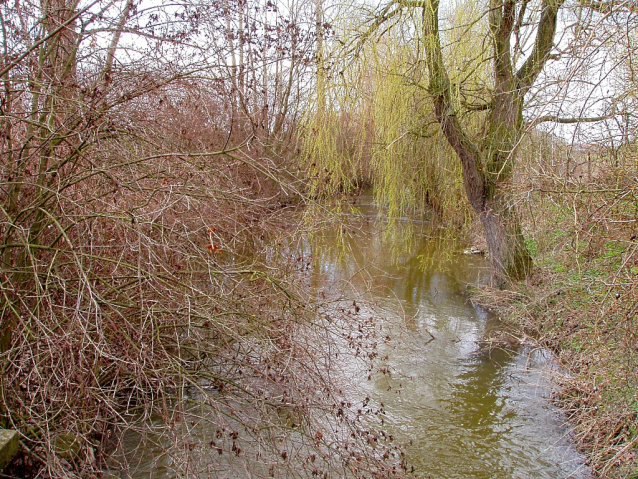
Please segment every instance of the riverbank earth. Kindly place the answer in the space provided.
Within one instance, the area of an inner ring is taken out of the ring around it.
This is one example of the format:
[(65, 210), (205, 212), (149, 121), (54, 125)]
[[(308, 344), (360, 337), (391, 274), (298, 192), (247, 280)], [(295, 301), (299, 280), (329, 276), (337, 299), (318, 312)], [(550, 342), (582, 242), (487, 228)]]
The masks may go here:
[(638, 478), (638, 420), (638, 242), (636, 238), (637, 210), (635, 181), (621, 172), (609, 171), (608, 175), (584, 182), (580, 178), (571, 181), (525, 176), (526, 183), (518, 185), (518, 190), (530, 192), (526, 207), (522, 208), (529, 248), (535, 260), (535, 273), (525, 281), (512, 284), (502, 292), (485, 286), (474, 292), (476, 302), (494, 311), (520, 331), (520, 339), (530, 338), (536, 344), (553, 352), (566, 373), (558, 376), (561, 388), (554, 396), (554, 402), (567, 414), (575, 432), (574, 438), (588, 457), (588, 465), (599, 478)]

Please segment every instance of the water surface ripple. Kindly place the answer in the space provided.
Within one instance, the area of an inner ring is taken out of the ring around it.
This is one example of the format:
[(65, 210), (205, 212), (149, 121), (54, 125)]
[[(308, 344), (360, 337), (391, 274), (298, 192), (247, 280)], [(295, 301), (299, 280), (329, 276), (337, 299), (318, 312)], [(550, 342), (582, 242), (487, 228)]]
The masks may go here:
[[(419, 476), (437, 478), (503, 478), (589, 478), (584, 459), (572, 445), (564, 418), (548, 400), (553, 386), (550, 377), (553, 364), (547, 352), (526, 348), (516, 351), (490, 350), (480, 346), (488, 331), (500, 327), (496, 318), (467, 300), (466, 287), (486, 280), (490, 268), (485, 258), (462, 254), (460, 245), (434, 243), (418, 220), (406, 220), (391, 234), (377, 227), (378, 212), (368, 194), (359, 199), (360, 218), (353, 218), (353, 228), (338, 226), (303, 242), (303, 252), (311, 263), (310, 281), (319, 291), (345, 291), (376, 305), (367, 313), (382, 314), (382, 328), (394, 338), (380, 353), (377, 369), (389, 368), (393, 374), (373, 374), (368, 382), (366, 371), (353, 369), (353, 384), (359, 384), (365, 394), (386, 407), (385, 425), (399, 442), (408, 443), (408, 458)], [(409, 241), (400, 229), (408, 227), (414, 231)]]

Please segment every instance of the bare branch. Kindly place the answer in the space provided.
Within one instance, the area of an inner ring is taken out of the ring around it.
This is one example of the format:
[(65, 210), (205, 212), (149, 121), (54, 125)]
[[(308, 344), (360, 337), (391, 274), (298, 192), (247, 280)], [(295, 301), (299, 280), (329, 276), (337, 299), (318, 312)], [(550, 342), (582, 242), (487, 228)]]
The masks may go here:
[(554, 38), (557, 25), (558, 11), (564, 2), (564, 0), (544, 0), (535, 42), (533, 49), (528, 58), (516, 73), (520, 86), (524, 89), (531, 87), (544, 67), (554, 46)]
[(30, 54), (43, 44), (68, 27), (92, 7), (100, 1), (97, 0), (92, 3), (72, 16), (52, 32), (36, 42), (21, 55), (17, 57), (14, 61), (0, 70), (0, 77), (4, 76), (7, 73), (17, 66)]
[(560, 117), (556, 115), (547, 115), (539, 117), (528, 123), (528, 127), (533, 127), (541, 123), (547, 122), (551, 122), (563, 124), (590, 123), (598, 122), (607, 120), (614, 117), (613, 113), (609, 115), (594, 117)]
[(608, 14), (618, 10), (629, 11), (627, 12), (638, 13), (638, 3), (635, 1), (620, 1), (620, 2), (612, 0), (608, 1), (588, 0), (579, 0), (579, 3), (583, 6), (591, 9), (599, 13)]

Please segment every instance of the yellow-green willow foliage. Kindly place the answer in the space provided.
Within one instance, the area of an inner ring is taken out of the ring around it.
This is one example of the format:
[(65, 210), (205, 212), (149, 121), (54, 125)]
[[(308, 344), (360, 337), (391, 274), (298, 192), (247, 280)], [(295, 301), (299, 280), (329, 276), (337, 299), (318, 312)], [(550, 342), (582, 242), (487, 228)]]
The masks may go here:
[[(417, 252), (421, 263), (426, 267), (434, 262), (433, 254), (442, 250), (435, 248), (419, 251), (415, 249), (421, 243), (415, 240), (412, 221), (402, 221), (407, 216), (428, 212), (434, 226), (441, 224), (439, 220), (444, 220), (446, 225), (452, 227), (429, 232), (434, 236), (450, 238), (459, 236), (459, 228), (468, 224), (471, 213), (465, 197), (460, 166), (442, 135), (432, 112), (432, 105), (425, 87), (421, 82), (422, 65), (413, 48), (407, 47), (390, 36), (383, 41), (373, 44), (371, 50), (374, 60), (373, 77), (374, 91), (371, 97), (374, 133), (370, 170), (371, 182), (374, 186), (375, 200), (384, 207), (388, 217), (388, 227), (385, 234), (390, 253), (396, 257), (409, 251)], [(439, 261), (439, 267), (443, 266), (444, 261)]]
[(348, 194), (369, 181), (368, 175), (370, 139), (370, 121), (369, 106), (366, 101), (364, 72), (349, 68), (342, 71), (325, 71), (321, 76), (321, 88), (318, 88), (311, 108), (307, 115), (302, 128), (302, 157), (311, 179), (309, 186), (311, 195), (322, 198), (331, 198), (337, 195)]
[(366, 44), (356, 60), (340, 71), (330, 73), (325, 80), (325, 111), (317, 109), (308, 115), (304, 130), (303, 155), (312, 179), (310, 186), (312, 195), (327, 197), (347, 193), (363, 185), (374, 185), (376, 200), (386, 208), (391, 219), (432, 207), (439, 215), (464, 218), (466, 206), (462, 189), (461, 171), (444, 139), (440, 136), (426, 91), (414, 78), (414, 54), (389, 38), (382, 42)]
[(312, 197), (327, 198), (340, 194), (348, 194), (364, 183), (366, 179), (363, 174), (365, 168), (364, 155), (366, 146), (364, 125), (360, 124), (357, 116), (345, 111), (327, 110), (324, 115), (313, 116), (304, 126), (302, 147), (304, 161), (311, 178), (309, 185)]
[(407, 214), (429, 208), (434, 210), (441, 217), (453, 218), (464, 217), (465, 203), (460, 166), (453, 159), (450, 149), (439, 133), (439, 129), (431, 112), (431, 105), (427, 93), (419, 82), (419, 72), (415, 68), (414, 54), (409, 49), (390, 42), (375, 45), (374, 78), (375, 89), (373, 99), (374, 146), (372, 150), (371, 175), (377, 201), (387, 208), (390, 222)]
[[(464, 191), (460, 162), (441, 133), (429, 95), (420, 15), (415, 14), (413, 18), (404, 17), (382, 36), (362, 42), (355, 55), (340, 59), (337, 54), (324, 54), (321, 58), (331, 58), (331, 68), (325, 68), (314, 109), (307, 115), (304, 134), (303, 155), (312, 179), (310, 186), (312, 194), (331, 198), (350, 192), (363, 185), (374, 185), (375, 200), (386, 209), (391, 227), (397, 219), (416, 212), (434, 211), (433, 218), (443, 220), (447, 226), (465, 226), (473, 216)], [(453, 88), (455, 109), (468, 132), (479, 135), (483, 113), (472, 106), (486, 100), (489, 87), (488, 60), (484, 44), (478, 49), (474, 41), (486, 27), (480, 15), (480, 10), (473, 0), (459, 0), (458, 5), (451, 5), (447, 23), (454, 26), (446, 29), (449, 48), (444, 52)], [(352, 25), (335, 26), (343, 44), (352, 45), (347, 39), (355, 36)], [(458, 228), (449, 228), (451, 232), (458, 233)]]

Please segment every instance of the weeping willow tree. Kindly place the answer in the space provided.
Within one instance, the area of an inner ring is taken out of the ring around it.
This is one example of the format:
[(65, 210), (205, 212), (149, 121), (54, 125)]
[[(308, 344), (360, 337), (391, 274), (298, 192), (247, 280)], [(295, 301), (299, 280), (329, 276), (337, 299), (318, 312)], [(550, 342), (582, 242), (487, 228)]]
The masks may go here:
[[(412, 55), (402, 68), (400, 54), (391, 65), (396, 70), (386, 72), (377, 88), (378, 99), (385, 97), (385, 108), (375, 108), (374, 121), (385, 125), (384, 132), (375, 127), (375, 138), (382, 140), (388, 153), (380, 152), (377, 171), (382, 172), (382, 198), (403, 207), (416, 199), (403, 177), (409, 170), (410, 162), (425, 173), (432, 156), (408, 150), (410, 132), (422, 130), (434, 119), (452, 154), (442, 166), (445, 171), (454, 171), (453, 160), (461, 170), (465, 197), (482, 224), (489, 250), (495, 283), (503, 286), (508, 280), (526, 277), (533, 263), (526, 248), (514, 202), (509, 192), (516, 152), (525, 128), (523, 113), (526, 95), (534, 85), (550, 58), (557, 29), (558, 12), (564, 0), (489, 0), (479, 3), (465, 2), (442, 11), (438, 0), (391, 0), (376, 14), (359, 41), (359, 46), (378, 43), (382, 38), (397, 41)], [(423, 91), (422, 107), (417, 100), (408, 108), (404, 103), (405, 98), (419, 98), (414, 89)], [(421, 128), (402, 127), (411, 120), (422, 122)], [(443, 152), (435, 137), (428, 147)], [(403, 86), (391, 78), (396, 74), (402, 78)], [(401, 93), (391, 94), (397, 85), (401, 86)], [(397, 117), (405, 118), (407, 122), (396, 122)], [(389, 120), (383, 123), (382, 110)]]
[[(436, 119), (432, 113), (432, 101), (420, 83), (423, 72), (423, 63), (411, 48), (402, 43), (401, 37), (410, 31), (391, 31), (379, 41), (363, 44), (355, 58), (339, 56), (341, 52), (322, 51), (322, 58), (332, 58), (330, 67), (318, 67), (317, 94), (306, 118), (303, 147), (303, 156), (313, 179), (309, 186), (315, 196), (329, 198), (346, 194), (361, 186), (374, 186), (375, 200), (385, 207), (391, 228), (397, 218), (427, 208), (436, 212), (439, 218), (453, 219), (458, 227), (465, 224), (472, 213), (463, 191), (461, 166), (448, 161), (449, 155), (453, 153), (437, 126)], [(336, 25), (343, 36), (354, 35), (352, 25)]]
[[(473, 216), (471, 208), (464, 191), (462, 164), (449, 161), (454, 152), (440, 129), (433, 111), (434, 105), (432, 98), (424, 84), (427, 68), (421, 49), (413, 48), (412, 42), (420, 40), (415, 34), (421, 25), (420, 16), (413, 16), (401, 26), (390, 30), (381, 38), (385, 41), (368, 42), (375, 64), (374, 120), (375, 126), (375, 146), (372, 159), (372, 170), (377, 200), (388, 208), (391, 217), (403, 215), (425, 207), (435, 211), (435, 217), (450, 226), (468, 226)], [(454, 47), (449, 53), (450, 62), (460, 64), (454, 71), (460, 77), (463, 53), (471, 49), (471, 37), (452, 30), (448, 34)], [(480, 62), (484, 56), (480, 53), (475, 58), (464, 64), (480, 74)], [(474, 118), (467, 118), (465, 122), (469, 130), (479, 133), (481, 124)], [(457, 22), (465, 22), (466, 11), (458, 10)], [(460, 93), (457, 87), (453, 91), (455, 104), (461, 103)], [(452, 234), (459, 232), (458, 228), (450, 228)], [(457, 86), (461, 78), (455, 78)]]
[[(326, 41), (321, 57), (331, 60), (327, 68), (318, 68), (317, 94), (307, 119), (304, 140), (304, 157), (314, 180), (309, 185), (315, 196), (330, 199), (339, 198), (361, 186), (373, 186), (375, 202), (383, 207), (383, 220), (387, 251), (397, 258), (402, 254), (413, 251), (415, 244), (412, 224), (400, 220), (406, 216), (425, 212), (431, 219), (433, 237), (446, 240), (462, 238), (468, 231), (475, 217), (464, 191), (462, 168), (459, 162), (449, 161), (454, 152), (443, 135), (433, 112), (433, 102), (423, 84), (426, 67), (423, 55), (406, 42), (406, 38), (418, 39), (416, 26), (421, 24), (421, 17), (415, 14), (410, 23), (392, 29), (376, 40), (361, 44), (355, 55), (345, 54), (339, 46), (330, 51), (331, 43)], [(346, 22), (333, 24), (342, 43), (356, 42), (357, 29)], [(459, 34), (453, 41), (459, 51), (471, 49), (470, 39)], [(468, 119), (467, 126), (477, 132), (481, 123)], [(433, 257), (422, 257), (423, 265), (429, 264)], [(463, 20), (464, 10), (459, 10), (459, 22)], [(435, 228), (444, 224), (446, 229)]]

